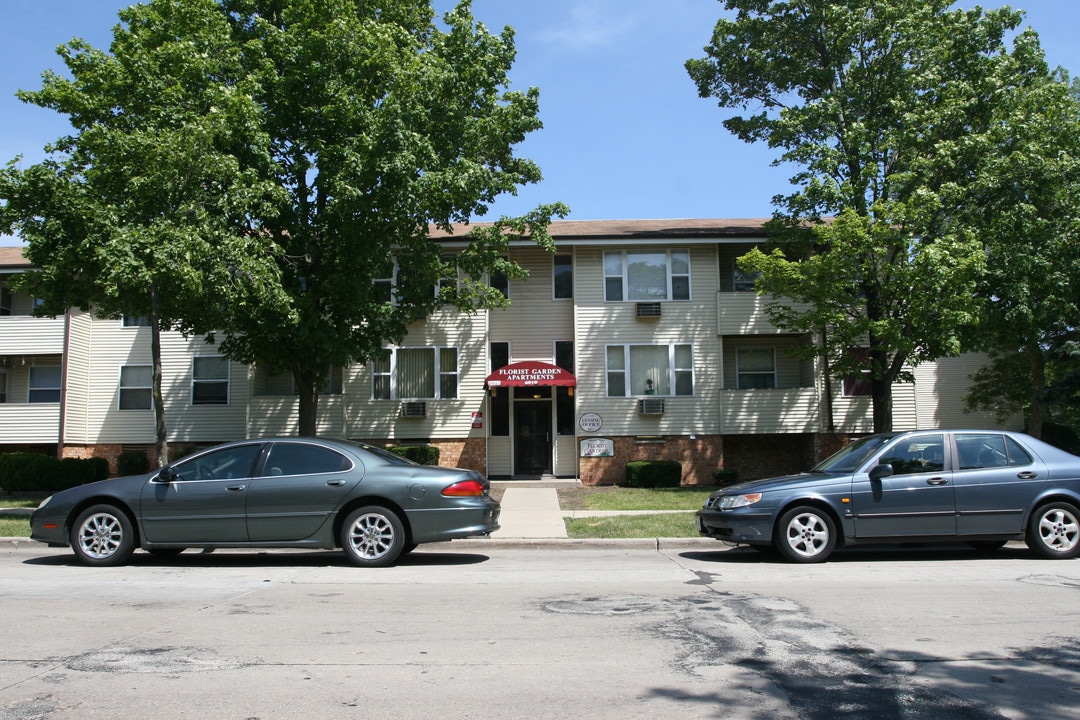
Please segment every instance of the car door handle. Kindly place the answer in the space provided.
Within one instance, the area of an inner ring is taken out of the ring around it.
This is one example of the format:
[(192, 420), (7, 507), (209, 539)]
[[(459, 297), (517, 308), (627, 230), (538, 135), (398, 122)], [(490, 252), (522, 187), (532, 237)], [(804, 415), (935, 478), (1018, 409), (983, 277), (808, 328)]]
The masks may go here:
[(245, 490), (245, 485), (235, 485), (227, 486), (226, 490), (237, 492)]
[(1037, 472), (1027, 471), (1022, 471), (1017, 474), (1018, 479), (1028, 480), (1037, 478), (1038, 476)]
[(927, 484), (937, 486), (946, 485), (949, 479), (942, 477), (935, 477), (927, 480)]
[(339, 487), (344, 485), (346, 481), (339, 479), (331, 480), (326, 483), (329, 486)]

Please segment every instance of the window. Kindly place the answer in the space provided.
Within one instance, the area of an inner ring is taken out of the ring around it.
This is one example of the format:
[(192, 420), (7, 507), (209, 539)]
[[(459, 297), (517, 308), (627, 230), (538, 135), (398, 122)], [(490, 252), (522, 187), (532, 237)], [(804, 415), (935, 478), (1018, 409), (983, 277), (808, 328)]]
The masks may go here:
[(736, 376), (738, 389), (770, 389), (776, 387), (775, 351), (771, 348), (763, 348), (757, 349), (745, 348), (736, 350)]
[(192, 385), (192, 405), (225, 405), (229, 403), (229, 381), (230, 369), (228, 359), (221, 356), (204, 356), (193, 358)]
[[(556, 387), (556, 427), (558, 435), (572, 435), (576, 434), (575, 425), (575, 408), (573, 388), (567, 387)], [(555, 364), (571, 373), (574, 373), (574, 343), (570, 341), (555, 341)]]
[(7, 286), (0, 286), (0, 316), (10, 316), (12, 313), (12, 292)]
[(146, 365), (135, 365), (120, 367), (119, 410), (144, 410), (152, 408), (152, 366)]
[(689, 251), (665, 251), (645, 252), (634, 251), (629, 252), (604, 252), (604, 265), (605, 300), (609, 302), (628, 300), (633, 301), (690, 300)]
[(353, 465), (345, 456), (321, 446), (297, 442), (281, 442), (274, 443), (264, 464), (263, 476), (277, 476), (336, 473), (349, 470)]
[(381, 266), (372, 281), (373, 288), (372, 295), (375, 301), (398, 304), (407, 302), (420, 304), (433, 297), (442, 290), (452, 291), (458, 284), (458, 274), (455, 255), (445, 255), (441, 259), (444, 264), (443, 270), (436, 283), (429, 283), (417, 272), (411, 271), (390, 260)]
[(677, 395), (688, 396), (693, 394), (693, 354), (691, 345), (617, 345), (607, 347), (607, 369), (608, 397), (619, 397), (655, 395), (666, 396)]
[(29, 372), (29, 380), (28, 403), (56, 403), (61, 401), (61, 368), (58, 364), (53, 366), (31, 366)]
[(372, 360), (372, 399), (452, 399), (458, 397), (458, 354), (456, 348), (400, 348), (394, 350), (385, 358)]
[[(505, 437), (510, 435), (510, 395), (511, 389), (507, 387), (495, 387), (490, 390), (489, 404), (491, 435)], [(505, 342), (493, 342), (490, 346), (490, 364), (489, 373), (508, 365), (510, 356), (509, 343)]]
[(996, 433), (973, 433), (959, 434), (955, 436), (961, 470), (974, 469), (997, 468), (1029, 465), (1033, 462), (1031, 455), (1012, 439)]
[(733, 287), (735, 292), (752, 292), (756, 290), (755, 283), (761, 276), (761, 272), (747, 272), (740, 269), (736, 263), (733, 270)]
[[(490, 286), (500, 292), (504, 297), (509, 298), (509, 279), (505, 272), (498, 270), (492, 270), (490, 274)], [(500, 260), (506, 261), (505, 257)]]
[(864, 369), (852, 374), (843, 377), (842, 388), (842, 394), (846, 397), (868, 397), (872, 395), (872, 376), (870, 368), (870, 360), (867, 347), (854, 347), (847, 350), (848, 358), (863, 366)]
[(175, 465), (176, 481), (184, 481), (246, 478), (252, 475), (254, 463), (262, 449), (261, 443), (231, 447), (206, 453)]
[(0, 368), (0, 404), (7, 403), (8, 381), (8, 374), (6, 368)]
[(894, 474), (901, 475), (925, 472), (941, 472), (944, 468), (944, 437), (938, 434), (915, 438), (909, 441), (903, 441), (892, 448), (880, 458), (879, 463), (891, 464)]
[(122, 327), (149, 327), (150, 323), (149, 318), (144, 316), (139, 316), (124, 314), (122, 320)]
[(570, 255), (555, 255), (553, 259), (553, 296), (557, 299), (566, 299), (573, 298), (573, 257)]

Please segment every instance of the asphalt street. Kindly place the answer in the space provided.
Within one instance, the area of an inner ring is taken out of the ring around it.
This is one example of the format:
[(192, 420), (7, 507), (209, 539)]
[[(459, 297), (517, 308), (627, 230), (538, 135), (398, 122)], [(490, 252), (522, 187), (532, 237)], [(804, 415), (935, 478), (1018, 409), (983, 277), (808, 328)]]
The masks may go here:
[(1019, 544), (987, 556), (969, 550), (920, 548), (840, 551), (827, 564), (803, 566), (780, 562), (775, 556), (707, 541), (643, 541), (505, 540), (489, 539), (423, 546), (393, 568), (357, 569), (336, 552), (190, 552), (165, 561), (139, 552), (128, 567), (97, 569), (78, 566), (69, 551), (26, 542), (0, 545), (0, 602), (4, 640), (0, 668), (0, 720), (82, 720), (90, 718), (502, 718), (801, 718), (1072, 719), (1080, 699), (1080, 561), (1039, 561)]

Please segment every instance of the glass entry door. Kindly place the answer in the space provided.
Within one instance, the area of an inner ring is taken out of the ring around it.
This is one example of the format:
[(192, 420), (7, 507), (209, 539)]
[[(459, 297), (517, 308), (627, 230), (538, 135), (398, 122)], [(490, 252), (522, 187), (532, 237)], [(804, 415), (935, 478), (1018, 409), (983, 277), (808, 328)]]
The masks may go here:
[(517, 401), (514, 405), (514, 441), (515, 475), (536, 476), (552, 473), (552, 404), (550, 400), (540, 401)]

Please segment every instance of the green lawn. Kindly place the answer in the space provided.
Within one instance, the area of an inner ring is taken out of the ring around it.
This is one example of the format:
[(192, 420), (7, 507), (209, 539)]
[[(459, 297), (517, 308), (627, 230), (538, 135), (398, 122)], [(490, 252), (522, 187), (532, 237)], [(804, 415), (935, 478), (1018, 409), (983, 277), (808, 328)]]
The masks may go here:
[(577, 539), (598, 538), (679, 538), (701, 537), (695, 528), (693, 511), (684, 513), (669, 513), (650, 515), (634, 515), (565, 519), (568, 537)]

